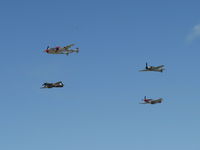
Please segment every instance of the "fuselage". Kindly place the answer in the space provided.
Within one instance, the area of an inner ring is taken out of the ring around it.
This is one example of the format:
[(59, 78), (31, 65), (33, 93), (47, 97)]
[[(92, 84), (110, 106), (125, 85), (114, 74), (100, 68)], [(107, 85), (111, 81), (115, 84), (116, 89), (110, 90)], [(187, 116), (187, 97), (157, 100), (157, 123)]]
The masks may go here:
[(64, 52), (66, 50), (64, 48), (60, 47), (57, 47), (53, 48), (49, 48), (43, 51), (49, 54), (59, 54)]
[(160, 103), (164, 100), (161, 98), (159, 99), (154, 100), (152, 99), (144, 99), (144, 102), (147, 104), (153, 104)]
[(163, 68), (159, 68), (151, 66), (146, 68), (146, 69), (150, 71), (152, 71), (163, 72), (164, 69)]
[(69, 49), (64, 47), (57, 47), (53, 48), (49, 48), (43, 51), (49, 54), (67, 54), (75, 52), (78, 53), (79, 51), (79, 49), (78, 48), (74, 50), (73, 49)]
[(144, 102), (149, 103), (153, 100), (151, 99), (144, 99)]
[(44, 83), (42, 88), (48, 88), (59, 87), (63, 87), (65, 85), (61, 82), (58, 82), (54, 83)]

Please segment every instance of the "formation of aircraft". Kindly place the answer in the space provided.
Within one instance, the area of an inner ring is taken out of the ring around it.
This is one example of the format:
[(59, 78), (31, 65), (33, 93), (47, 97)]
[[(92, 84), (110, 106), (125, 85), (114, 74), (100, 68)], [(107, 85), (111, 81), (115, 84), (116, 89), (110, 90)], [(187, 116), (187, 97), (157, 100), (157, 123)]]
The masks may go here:
[[(49, 54), (64, 54), (69, 55), (70, 53), (74, 53), (74, 52), (78, 53), (79, 52), (79, 48), (73, 49), (70, 48), (72, 47), (76, 44), (70, 44), (64, 47), (56, 47), (50, 48), (48, 45), (47, 48), (43, 51)], [(64, 83), (63, 85), (62, 81), (58, 81), (60, 82), (52, 83), (47, 83), (47, 82), (43, 84), (41, 88), (47, 88), (60, 87), (58, 88), (64, 87)]]
[[(159, 72), (163, 72), (164, 68), (164, 65), (156, 66), (149, 66), (147, 62), (144, 70), (139, 70), (143, 72), (144, 71), (152, 71)], [(148, 99), (147, 100), (146, 95), (142, 101), (144, 102), (139, 104), (153, 104), (162, 103), (163, 99), (162, 98), (156, 99)]]
[(59, 47), (59, 46), (51, 48), (48, 46), (47, 47), (44, 51), (45, 52), (49, 54), (64, 54), (69, 55), (70, 53), (74, 53), (74, 52), (78, 53), (79, 52), (79, 48), (73, 49), (70, 48), (72, 47), (76, 44), (70, 44), (64, 47)]
[(65, 85), (61, 82), (63, 81), (58, 81), (60, 82), (52, 83), (47, 83), (47, 82), (43, 84), (41, 88), (48, 88), (59, 87), (63, 87)]
[(162, 98), (156, 99), (148, 99), (147, 100), (146, 95), (142, 101), (144, 102), (139, 104), (153, 104), (162, 103), (163, 99)]
[[(70, 44), (64, 47), (55, 47), (51, 48), (48, 46), (46, 50), (43, 51), (49, 54), (64, 54), (69, 55), (70, 53), (74, 53), (74, 52), (78, 53), (79, 52), (79, 48), (73, 49), (70, 48), (74, 46), (74, 44)], [(156, 66), (148, 66), (147, 62), (144, 70), (139, 70), (142, 71), (150, 71), (163, 72), (164, 68), (164, 65)], [(144, 102), (140, 103), (141, 104), (153, 104), (162, 103), (163, 99), (162, 98), (156, 99), (148, 99), (147, 100), (146, 95), (142, 101)], [(65, 85), (61, 82), (63, 81), (58, 81), (60, 82), (52, 83), (47, 83), (47, 82), (43, 84), (41, 88), (49, 88), (58, 87), (62, 87)]]
[(150, 71), (163, 72), (164, 68), (164, 65), (156, 66), (148, 66), (147, 62), (146, 65), (146, 66), (144, 70), (139, 70), (142, 71)]

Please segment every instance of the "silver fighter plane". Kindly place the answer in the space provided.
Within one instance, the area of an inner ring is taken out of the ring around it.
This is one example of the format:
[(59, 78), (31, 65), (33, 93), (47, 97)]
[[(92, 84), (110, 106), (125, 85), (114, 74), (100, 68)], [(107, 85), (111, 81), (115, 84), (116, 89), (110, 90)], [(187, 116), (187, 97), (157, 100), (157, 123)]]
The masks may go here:
[(78, 53), (79, 52), (79, 48), (73, 49), (70, 48), (75, 45), (73, 44), (69, 44), (71, 45), (68, 45), (64, 47), (59, 47), (59, 46), (51, 48), (48, 46), (46, 47), (48, 48), (43, 51), (49, 54), (64, 54), (69, 55), (70, 53), (74, 53), (74, 52)]

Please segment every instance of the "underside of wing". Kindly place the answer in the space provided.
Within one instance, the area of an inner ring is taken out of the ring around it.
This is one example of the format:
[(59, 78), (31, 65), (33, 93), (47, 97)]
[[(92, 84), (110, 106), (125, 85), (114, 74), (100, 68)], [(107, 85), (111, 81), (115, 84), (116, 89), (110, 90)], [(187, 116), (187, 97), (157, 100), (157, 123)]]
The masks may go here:
[(150, 71), (146, 69), (143, 70), (138, 70), (141, 72), (146, 71)]

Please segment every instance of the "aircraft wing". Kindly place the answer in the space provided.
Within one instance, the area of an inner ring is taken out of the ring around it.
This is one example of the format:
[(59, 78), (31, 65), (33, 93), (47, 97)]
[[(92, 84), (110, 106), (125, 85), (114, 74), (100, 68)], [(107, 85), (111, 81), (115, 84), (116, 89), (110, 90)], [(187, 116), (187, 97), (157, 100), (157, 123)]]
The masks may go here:
[(160, 99), (154, 100), (153, 99), (152, 103), (160, 103), (164, 100), (161, 98)]
[(146, 71), (150, 71), (146, 69), (143, 70), (138, 70), (141, 72)]
[(161, 98), (160, 98), (156, 101), (161, 101), (162, 103), (163, 99)]
[(61, 81), (59, 81), (53, 84), (59, 84), (63, 82)]
[(164, 65), (159, 65), (161, 66), (154, 67), (154, 69), (158, 69), (164, 67)]
[(75, 45), (76, 44), (72, 44), (65, 46), (65, 49), (68, 49)]

